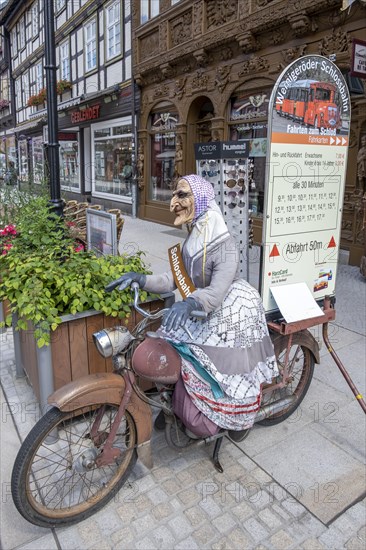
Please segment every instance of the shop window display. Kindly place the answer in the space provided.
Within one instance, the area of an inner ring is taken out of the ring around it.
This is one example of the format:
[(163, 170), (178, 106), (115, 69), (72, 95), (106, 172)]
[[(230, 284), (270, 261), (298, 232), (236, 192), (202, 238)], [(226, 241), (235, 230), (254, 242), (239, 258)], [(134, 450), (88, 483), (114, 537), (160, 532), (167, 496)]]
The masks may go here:
[(150, 127), (151, 135), (151, 153), (149, 195), (149, 199), (154, 201), (169, 202), (171, 198), (171, 192), (174, 179), (175, 167), (176, 145), (176, 137), (175, 130), (178, 119), (178, 115), (170, 112), (162, 112), (152, 114)]
[(44, 179), (44, 154), (43, 137), (39, 136), (32, 139), (32, 157), (33, 175), (34, 183), (38, 184), (42, 184)]
[(109, 126), (94, 125), (93, 132), (93, 193), (98, 194), (116, 195), (120, 198), (126, 198), (130, 203), (132, 195), (132, 180), (133, 176), (132, 161), (132, 131), (130, 123), (116, 122)]
[(80, 191), (80, 176), (79, 165), (78, 142), (76, 138), (74, 139), (60, 141), (60, 146), (59, 150), (60, 156), (60, 181), (62, 189), (73, 191)]
[(29, 161), (28, 154), (27, 139), (22, 139), (18, 141), (18, 146), (19, 168), (19, 178), (21, 182), (28, 182), (29, 178)]

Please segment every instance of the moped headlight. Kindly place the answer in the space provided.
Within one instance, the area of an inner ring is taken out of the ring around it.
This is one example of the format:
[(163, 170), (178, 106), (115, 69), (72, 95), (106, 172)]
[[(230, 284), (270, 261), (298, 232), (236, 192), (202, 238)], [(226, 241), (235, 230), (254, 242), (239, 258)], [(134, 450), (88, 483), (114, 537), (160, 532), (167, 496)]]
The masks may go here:
[(93, 339), (98, 351), (102, 357), (107, 358), (117, 354), (126, 348), (127, 346), (134, 338), (126, 327), (121, 327), (105, 328), (93, 334)]

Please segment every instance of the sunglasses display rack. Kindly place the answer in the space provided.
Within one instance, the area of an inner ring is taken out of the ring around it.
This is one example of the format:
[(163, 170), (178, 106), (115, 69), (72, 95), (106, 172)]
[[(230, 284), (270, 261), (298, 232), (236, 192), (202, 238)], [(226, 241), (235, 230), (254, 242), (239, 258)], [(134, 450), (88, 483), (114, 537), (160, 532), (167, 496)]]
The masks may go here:
[(208, 159), (204, 160), (197, 161), (197, 174), (205, 179), (210, 182), (213, 187), (215, 193), (215, 197), (217, 204), (221, 207), (221, 159)]
[(229, 230), (232, 235), (235, 239), (239, 255), (240, 275), (248, 280), (249, 273), (248, 252), (249, 230), (249, 204), (248, 181), (248, 161), (245, 157), (244, 159), (222, 159), (222, 202), (220, 206)]

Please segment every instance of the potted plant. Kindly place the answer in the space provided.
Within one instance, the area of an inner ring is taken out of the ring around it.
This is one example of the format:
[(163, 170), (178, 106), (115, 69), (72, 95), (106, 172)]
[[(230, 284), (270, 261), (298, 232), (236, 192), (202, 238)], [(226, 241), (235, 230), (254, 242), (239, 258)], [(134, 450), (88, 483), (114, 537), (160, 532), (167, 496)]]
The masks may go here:
[(72, 87), (72, 85), (70, 81), (64, 79), (57, 82), (57, 93), (58, 95), (62, 95), (63, 94), (65, 90), (70, 90)]
[(1, 111), (9, 107), (10, 103), (7, 99), (0, 99), (0, 111)]
[[(23, 366), (31, 379), (33, 369), (36, 373), (31, 381), (37, 396), (37, 368), (29, 366), (37, 353), (36, 346), (43, 348), (51, 343), (53, 368), (56, 387), (80, 375), (92, 372), (111, 370), (112, 364), (108, 365), (95, 354), (95, 362), (91, 362), (93, 353), (90, 332), (118, 323), (117, 319), (124, 319), (126, 323), (135, 324), (136, 318), (131, 314), (131, 296), (129, 290), (106, 293), (104, 288), (112, 280), (129, 271), (147, 272), (141, 252), (130, 256), (95, 256), (92, 252), (79, 251), (64, 222), (60, 217), (50, 211), (47, 196), (33, 196), (14, 215), (14, 223), (10, 228), (4, 229), (3, 253), (0, 257), (1, 279), (0, 300), (9, 300), (11, 313), (16, 317), (15, 328), (21, 332), (23, 362)], [(65, 368), (65, 348), (69, 349), (67, 368)], [(141, 300), (145, 302), (148, 298), (147, 292), (141, 292)], [(87, 362), (88, 366), (80, 373), (81, 361)], [(75, 374), (69, 358), (75, 356)], [(11, 316), (7, 315), (4, 324), (11, 325)], [(61, 364), (57, 365), (58, 355), (62, 358)], [(158, 306), (163, 307), (160, 299)]]

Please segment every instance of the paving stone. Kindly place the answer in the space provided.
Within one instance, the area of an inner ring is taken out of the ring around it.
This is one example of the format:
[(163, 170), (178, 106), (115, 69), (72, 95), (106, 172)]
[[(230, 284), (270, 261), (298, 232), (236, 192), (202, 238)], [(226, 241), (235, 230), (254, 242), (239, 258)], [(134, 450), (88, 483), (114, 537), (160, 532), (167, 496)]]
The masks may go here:
[(56, 532), (61, 548), (67, 550), (71, 550), (83, 548), (83, 541), (79, 532), (79, 528), (81, 524), (77, 526), (73, 526), (68, 528), (57, 528)]
[(93, 544), (87, 547), (88, 550), (112, 550), (112, 546), (104, 539), (96, 541)]
[(211, 519), (216, 517), (221, 514), (221, 510), (220, 506), (217, 505), (211, 497), (207, 497), (205, 500), (201, 500), (201, 502), (199, 502), (199, 506), (202, 508)]
[(161, 526), (150, 533), (154, 542), (159, 549), (164, 549), (171, 550), (175, 545), (175, 541), (174, 537), (170, 531), (164, 526)]
[(141, 513), (151, 509), (152, 505), (152, 502), (150, 498), (149, 499), (147, 495), (140, 495), (134, 504), (138, 513)]
[(194, 528), (201, 524), (205, 521), (207, 520), (207, 516), (199, 506), (195, 506), (184, 511), (184, 513), (187, 518), (193, 527)]
[(327, 531), (322, 534), (318, 539), (326, 548), (336, 549), (343, 546), (343, 545), (350, 536), (346, 536), (337, 529), (331, 526)]
[(275, 549), (278, 549), (285, 550), (293, 545), (295, 541), (282, 529), (270, 538), (270, 541), (272, 545)]
[(246, 531), (251, 535), (255, 542), (259, 542), (267, 537), (269, 533), (267, 529), (263, 526), (254, 518), (250, 518), (246, 520), (242, 524)]
[(172, 474), (171, 469), (165, 466), (162, 466), (152, 471), (152, 475), (157, 481), (161, 481), (165, 479), (170, 478)]
[(147, 515), (141, 516), (136, 519), (130, 524), (137, 536), (141, 535), (147, 531), (149, 531), (155, 527), (155, 520), (153, 516), (148, 513)]
[(177, 494), (177, 496), (182, 502), (185, 506), (190, 506), (196, 503), (201, 500), (202, 500), (202, 497), (197, 491), (194, 487), (182, 491)]
[(274, 511), (285, 520), (289, 520), (291, 517), (288, 512), (287, 512), (276, 502), (274, 502), (271, 506), (272, 510)]
[(179, 540), (191, 533), (193, 529), (192, 526), (188, 520), (184, 515), (179, 515), (168, 521), (168, 526), (175, 536), (176, 539)]
[(236, 522), (229, 513), (226, 513), (216, 518), (214, 522), (215, 528), (222, 534), (223, 534), (232, 529), (238, 524)]
[(120, 530), (113, 533), (110, 538), (112, 542), (113, 547), (120, 549), (131, 549), (134, 545), (134, 534), (129, 527), (126, 527)]
[(189, 486), (196, 482), (195, 478), (189, 469), (188, 469), (180, 471), (176, 474), (176, 478), (184, 485), (182, 486)]
[(249, 539), (240, 528), (236, 527), (238, 528), (233, 529), (228, 536), (229, 539), (233, 545), (234, 549), (252, 549), (253, 547), (252, 543)]
[(338, 518), (331, 524), (332, 528), (335, 528), (342, 532), (344, 536), (348, 538), (354, 536), (355, 531), (355, 527), (354, 522), (352, 522), (350, 518), (345, 515), (342, 516)]
[(281, 504), (281, 506), (287, 510), (291, 515), (297, 518), (301, 516), (306, 513), (306, 508), (298, 503), (293, 498), (289, 497), (289, 498), (283, 500)]
[(107, 536), (109, 535), (121, 527), (120, 518), (116, 512), (108, 506), (108, 509), (103, 510), (94, 516), (92, 521), (96, 521), (98, 524), (103, 536)]
[(169, 502), (166, 502), (159, 504), (152, 509), (152, 513), (154, 516), (156, 520), (160, 521), (168, 517), (174, 513), (174, 512), (173, 508)]
[[(213, 539), (216, 538), (218, 533), (213, 524), (213, 523), (206, 522), (206, 523), (193, 532), (192, 536), (200, 548), (205, 545)], [(216, 522), (215, 525), (216, 527)]]
[(365, 550), (365, 539), (363, 539), (359, 537), (353, 537), (345, 544), (345, 548), (348, 550)]
[(117, 513), (121, 519), (123, 523), (123, 524), (127, 524), (136, 517), (137, 517), (138, 513), (136, 507), (128, 503), (126, 503), (116, 509)]
[(365, 498), (363, 501), (356, 504), (347, 510), (346, 515), (347, 516), (354, 522), (358, 523), (360, 527), (366, 524), (366, 510), (365, 506), (366, 500)]
[(301, 549), (306, 550), (322, 550), (325, 548), (318, 540), (313, 538), (309, 538), (301, 544)]
[(168, 495), (172, 495), (178, 493), (182, 488), (181, 484), (175, 479), (173, 478), (163, 482), (161, 485), (163, 489)]
[(247, 503), (243, 501), (243, 502), (232, 508), (232, 511), (241, 523), (248, 518), (253, 515), (254, 511)]
[(88, 522), (82, 522), (78, 527), (78, 531), (80, 535), (83, 540), (87, 544), (93, 543), (93, 542), (102, 538), (101, 534), (101, 530), (96, 522), (92, 522), (86, 521)]
[(134, 543), (136, 544), (127, 550), (131, 550), (131, 548), (136, 548), (136, 550), (154, 550), (159, 548), (161, 547), (156, 545), (152, 542), (150, 537), (144, 537), (144, 538)]
[(260, 511), (258, 514), (259, 519), (265, 524), (265, 526), (269, 528), (269, 530), (273, 530), (277, 529), (281, 527), (282, 523), (278, 516), (273, 513), (270, 509), (266, 508), (266, 509)]
[(302, 517), (296, 520), (296, 524), (303, 528), (305, 532), (313, 534), (311, 535), (317, 537), (327, 530), (327, 527), (319, 520), (310, 514), (308, 513)]
[(174, 550), (199, 550), (200, 548), (192, 537), (188, 537), (174, 546)]
[(27, 544), (17, 547), (17, 550), (57, 550), (58, 548), (54, 537), (52, 534), (48, 534), (33, 541), (27, 543)]

